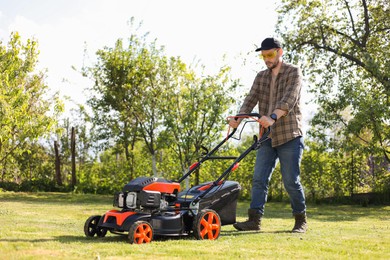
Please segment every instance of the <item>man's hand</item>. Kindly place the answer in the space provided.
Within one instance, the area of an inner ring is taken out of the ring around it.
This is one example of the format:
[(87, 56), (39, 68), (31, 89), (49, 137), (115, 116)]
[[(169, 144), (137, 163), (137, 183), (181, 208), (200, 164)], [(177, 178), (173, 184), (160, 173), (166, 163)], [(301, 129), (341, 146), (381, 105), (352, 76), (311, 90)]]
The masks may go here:
[(262, 116), (259, 121), (260, 124), (265, 128), (267, 128), (273, 125), (275, 122), (274, 120), (267, 116)]
[(242, 120), (242, 118), (236, 118), (238, 119), (230, 118), (229, 118), (228, 122), (229, 126), (233, 128), (237, 128)]

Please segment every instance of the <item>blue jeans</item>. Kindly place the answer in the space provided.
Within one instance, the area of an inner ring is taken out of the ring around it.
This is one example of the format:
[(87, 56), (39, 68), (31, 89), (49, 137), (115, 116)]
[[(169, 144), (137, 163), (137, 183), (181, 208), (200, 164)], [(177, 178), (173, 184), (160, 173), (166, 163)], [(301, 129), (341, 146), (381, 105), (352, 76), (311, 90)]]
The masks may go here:
[(289, 195), (293, 214), (302, 213), (306, 211), (305, 197), (303, 188), (300, 182), (300, 163), (304, 147), (303, 141), (303, 137), (298, 137), (288, 142), (273, 148), (271, 145), (271, 140), (267, 140), (258, 150), (257, 153), (252, 186), (252, 198), (250, 206), (251, 209), (258, 209), (259, 214), (264, 214), (264, 209), (268, 193), (269, 183), (278, 158), (280, 163), (282, 178), (285, 188)]

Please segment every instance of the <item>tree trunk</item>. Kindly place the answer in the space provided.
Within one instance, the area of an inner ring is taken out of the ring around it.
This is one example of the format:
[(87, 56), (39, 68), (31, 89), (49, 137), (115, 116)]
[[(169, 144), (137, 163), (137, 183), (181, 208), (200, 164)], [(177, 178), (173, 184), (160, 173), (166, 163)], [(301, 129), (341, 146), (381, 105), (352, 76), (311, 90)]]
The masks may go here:
[(354, 193), (354, 185), (355, 169), (354, 154), (352, 151), (351, 156), (351, 172), (350, 189), (350, 196), (352, 197)]
[(76, 172), (76, 144), (75, 131), (74, 127), (72, 127), (71, 132), (71, 155), (72, 173), (72, 182), (71, 184), (73, 188), (75, 187), (77, 183)]
[(57, 141), (54, 141), (55, 159), (55, 176), (57, 184), (57, 185), (62, 186), (62, 181), (60, 169), (60, 158), (58, 149), (58, 145)]

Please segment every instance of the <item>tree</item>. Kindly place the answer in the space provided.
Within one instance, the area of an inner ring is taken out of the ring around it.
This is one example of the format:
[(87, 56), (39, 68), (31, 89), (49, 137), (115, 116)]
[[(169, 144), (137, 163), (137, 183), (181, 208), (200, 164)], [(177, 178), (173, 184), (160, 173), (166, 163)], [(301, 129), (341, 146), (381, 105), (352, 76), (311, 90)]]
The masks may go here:
[(157, 177), (157, 151), (161, 149), (166, 141), (159, 137), (165, 128), (163, 124), (164, 116), (164, 108), (172, 106), (164, 97), (174, 77), (174, 72), (177, 64), (176, 59), (170, 59), (164, 55), (163, 48), (157, 48), (156, 42), (152, 42), (147, 48), (143, 47), (137, 60), (137, 67), (138, 77), (141, 79), (134, 95), (135, 102), (133, 104), (134, 111), (133, 113), (139, 125), (139, 131), (145, 143), (148, 150), (152, 157), (152, 168), (154, 176)]
[(124, 151), (126, 160), (130, 165), (132, 162), (132, 155), (130, 151), (134, 146), (137, 137), (138, 125), (137, 119), (132, 115), (134, 111), (133, 105), (135, 101), (134, 94), (138, 85), (136, 59), (138, 46), (137, 41), (130, 39), (128, 49), (124, 49), (122, 40), (118, 40), (114, 48), (105, 48), (97, 52), (98, 60), (97, 64), (91, 68), (86, 68), (95, 82), (92, 88), (92, 95), (87, 102), (91, 106), (93, 114), (91, 118), (93, 125), (93, 131), (97, 135), (93, 137), (98, 142), (100, 141), (104, 149), (118, 143), (116, 153)]
[(38, 139), (48, 135), (55, 126), (58, 115), (62, 112), (63, 108), (62, 104), (57, 95), (47, 98), (48, 92), (48, 88), (45, 84), (45, 74), (42, 72), (36, 72), (35, 67), (37, 63), (38, 53), (37, 42), (33, 40), (28, 39), (25, 45), (22, 43), (19, 34), (16, 32), (11, 34), (10, 40), (7, 46), (0, 44), (0, 167), (2, 171), (2, 180), (6, 179), (9, 180), (13, 179), (20, 180), (20, 169), (18, 165), (17, 157), (22, 154), (31, 152), (30, 148)]
[(114, 48), (105, 48), (97, 52), (98, 60), (94, 67), (86, 69), (95, 81), (92, 91), (92, 97), (87, 101), (92, 108), (94, 114), (93, 121), (99, 135), (96, 139), (105, 141), (106, 147), (116, 145), (118, 153), (125, 151), (127, 161), (131, 164), (134, 157), (132, 152), (138, 139), (143, 139), (152, 159), (152, 172), (157, 176), (156, 158), (157, 152), (162, 146), (165, 141), (158, 136), (164, 130), (162, 109), (167, 106), (163, 97), (171, 78), (174, 63), (164, 55), (164, 48), (156, 46), (156, 41), (148, 43), (145, 35), (139, 36), (133, 33), (125, 45), (122, 39), (117, 40)]
[[(377, 0), (373, 1), (361, 0), (342, 1), (332, 0), (321, 1), (317, 0), (290, 1), (284, 0), (281, 6), (277, 30), (286, 42), (285, 46), (290, 52), (290, 58), (301, 62), (312, 83), (311, 91), (316, 95), (316, 102), (320, 108), (313, 120), (312, 124), (326, 126), (331, 129), (333, 124), (340, 122), (344, 125), (343, 130), (344, 135), (352, 134), (363, 141), (373, 154), (382, 153), (383, 158), (390, 162), (389, 150), (390, 138), (390, 105), (389, 101), (390, 87), (390, 48), (390, 3), (385, 0)], [(348, 109), (351, 114), (351, 119), (347, 120), (341, 114)], [(366, 130), (372, 133), (368, 139), (363, 137)]]
[[(201, 155), (201, 147), (211, 145), (220, 135), (222, 126), (226, 126), (223, 115), (227, 110), (232, 101), (230, 97), (225, 93), (231, 93), (239, 83), (230, 78), (230, 67), (226, 66), (221, 68), (218, 74), (197, 77), (194, 71), (187, 69), (184, 64), (178, 64), (177, 69), (177, 77), (173, 79), (167, 94), (169, 107), (167, 107), (164, 113), (168, 132), (172, 139), (170, 140), (171, 146), (180, 162), (182, 172), (186, 172), (187, 168)], [(199, 178), (197, 171), (195, 184), (198, 184)]]

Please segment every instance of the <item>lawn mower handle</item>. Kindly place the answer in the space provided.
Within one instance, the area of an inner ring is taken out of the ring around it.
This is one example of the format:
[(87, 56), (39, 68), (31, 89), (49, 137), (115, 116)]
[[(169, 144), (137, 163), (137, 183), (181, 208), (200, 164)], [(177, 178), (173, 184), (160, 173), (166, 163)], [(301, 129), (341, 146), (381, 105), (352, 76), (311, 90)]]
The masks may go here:
[(243, 117), (245, 116), (250, 117), (254, 117), (261, 118), (261, 115), (258, 113), (244, 113), (242, 114), (238, 114), (235, 116), (239, 117)]
[[(202, 163), (207, 160), (212, 159), (216, 159), (218, 158), (212, 156), (222, 145), (234, 135), (237, 130), (237, 128), (233, 128), (232, 132), (217, 145), (211, 152), (207, 152), (203, 158), (198, 162), (194, 163), (193, 166), (191, 166), (189, 171), (180, 178), (177, 182), (180, 183), (193, 173), (197, 168), (199, 168)], [(257, 117), (259, 120), (262, 116), (258, 113), (241, 113), (243, 114), (238, 114), (234, 117), (242, 117), (240, 118), (248, 117), (246, 118), (253, 117)], [(237, 157), (228, 157), (222, 158), (224, 157), (219, 157), (219, 159), (237, 159)], [(268, 128), (268, 131), (263, 135), (268, 136), (269, 132), (270, 132), (270, 128)]]
[[(258, 139), (256, 135), (254, 137), (254, 141), (252, 145), (245, 151), (239, 156), (238, 156), (228, 169), (215, 181), (214, 181), (210, 187), (192, 201), (192, 204), (195, 205), (204, 197), (216, 186), (232, 171), (233, 171), (238, 163), (248, 155), (251, 151), (259, 149), (263, 143), (269, 139), (269, 135), (271, 131), (272, 130), (269, 126), (266, 130), (259, 139)], [(252, 113), (248, 114), (239, 114), (236, 116), (245, 117), (256, 117), (260, 118), (261, 116), (257, 113)], [(236, 129), (235, 127), (233, 133), (234, 133)]]
[[(225, 138), (213, 149), (209, 152), (198, 162), (192, 167), (191, 166), (190, 170), (177, 181), (178, 182), (180, 183), (190, 175), (205, 161), (210, 159), (214, 159), (210, 156), (213, 154), (229, 139), (234, 135), (237, 130), (238, 129), (233, 129), (233, 131)], [(232, 159), (231, 157), (230, 159)]]
[[(257, 121), (261, 118), (261, 115), (258, 113), (240, 113), (242, 114), (238, 114), (234, 116), (228, 116), (229, 119), (234, 118), (235, 122), (236, 121), (240, 118), (242, 119), (243, 118), (250, 118)], [(253, 117), (257, 117), (259, 119), (254, 119)]]

